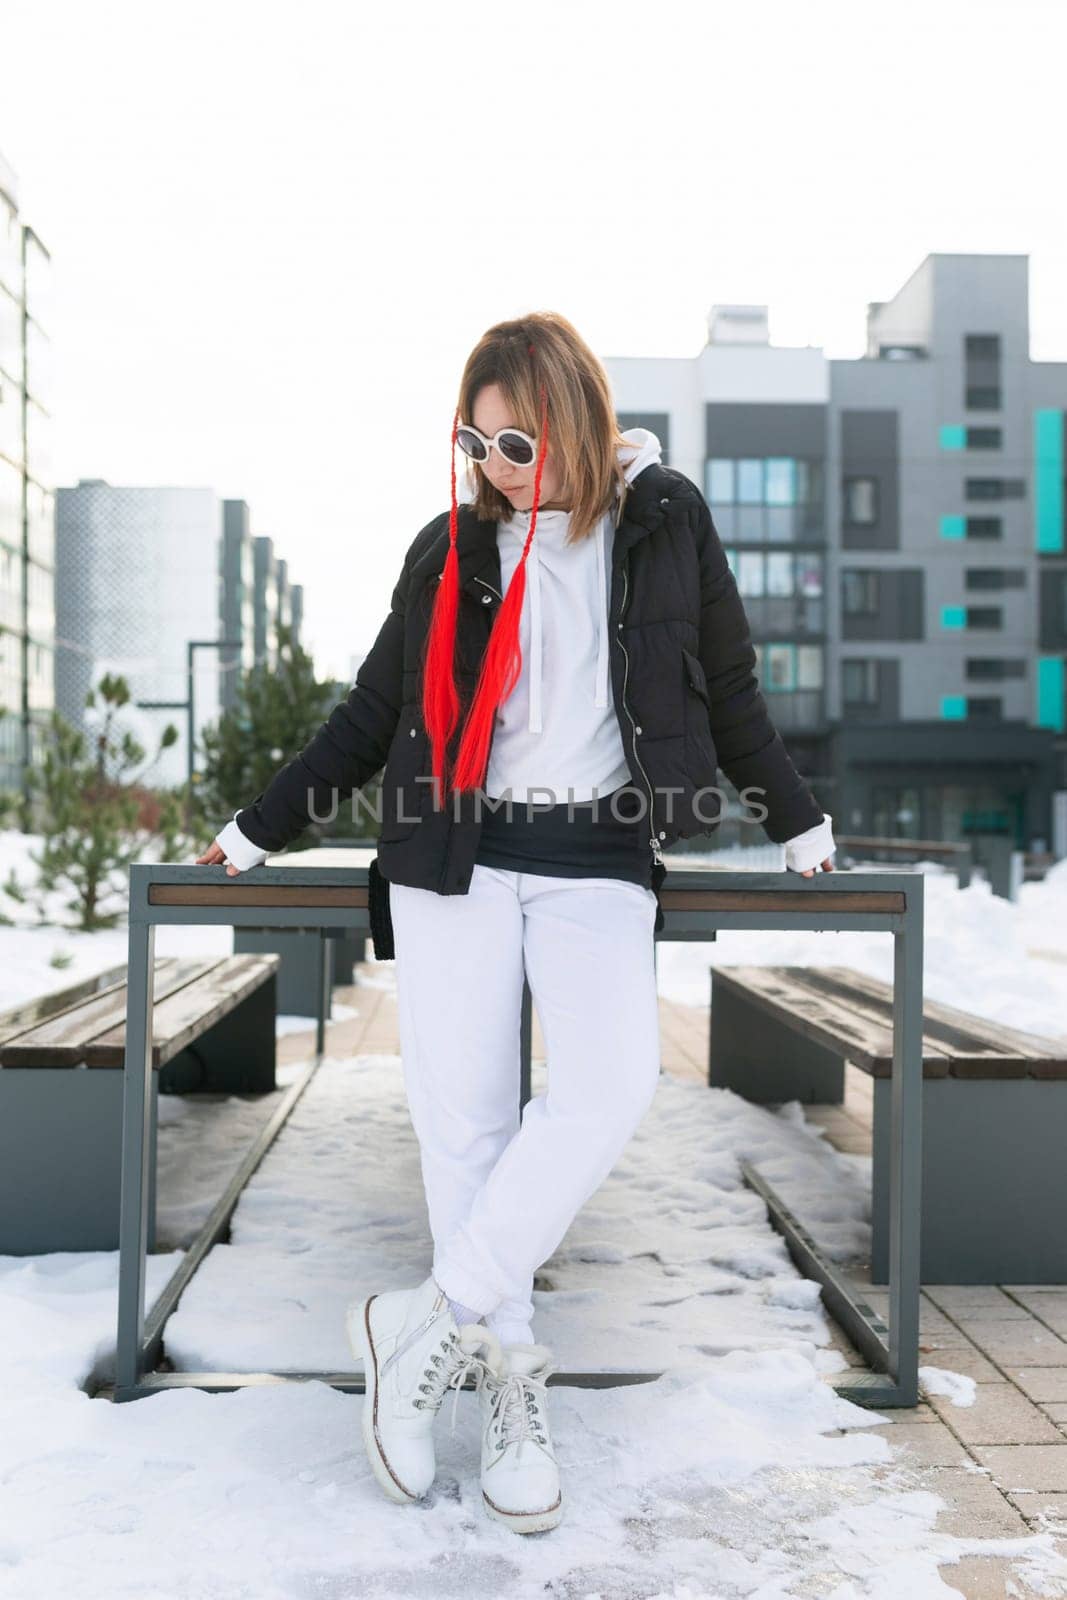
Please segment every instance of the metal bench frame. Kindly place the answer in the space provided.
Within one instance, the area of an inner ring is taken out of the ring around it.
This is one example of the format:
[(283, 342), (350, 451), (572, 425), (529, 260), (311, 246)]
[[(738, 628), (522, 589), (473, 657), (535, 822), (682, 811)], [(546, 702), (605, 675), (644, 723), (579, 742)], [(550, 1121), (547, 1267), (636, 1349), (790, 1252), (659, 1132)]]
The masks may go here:
[[(123, 1040), (127, 969), (122, 966), (13, 1007), (0, 1017), (0, 1251), (27, 1256), (58, 1251), (105, 1251), (117, 1248), (122, 1170)], [(151, 1079), (148, 1236), (154, 1248), (155, 1137), (158, 1093), (193, 1088), (216, 1093), (261, 1093), (276, 1086), (275, 974), (280, 960), (276, 955), (232, 957), (216, 955), (205, 959), (186, 956), (159, 961), (155, 975), (155, 1002), (162, 1022), (170, 1013), (170, 1027), (156, 1045), (157, 1064)]]
[[(888, 1328), (834, 1268), (759, 1173), (743, 1162), (744, 1179), (766, 1199), (771, 1220), (805, 1274), (821, 1283), (827, 1307), (874, 1369), (843, 1374), (835, 1388), (860, 1404), (876, 1407), (913, 1406), (918, 1398), (919, 1235), (921, 1178), (923, 883), (922, 874), (818, 872), (807, 881), (791, 874), (734, 872), (689, 863), (669, 858), (667, 878), (660, 893), (667, 924), (660, 939), (707, 941), (717, 929), (846, 931), (856, 929), (890, 932), (894, 938), (893, 1062), (890, 1176), (890, 1311)], [(363, 1392), (360, 1374), (153, 1372), (162, 1348), (163, 1326), (213, 1236), (208, 1229), (153, 1307), (146, 1337), (145, 1293), (152, 968), (155, 926), (165, 924), (300, 928), (321, 936), (339, 928), (368, 933), (367, 872), (373, 850), (351, 851), (351, 865), (313, 865), (310, 850), (278, 859), (234, 880), (220, 867), (142, 863), (130, 867), (129, 944), (118, 1319), (115, 1384), (96, 1390), (122, 1401), (177, 1387), (195, 1387), (218, 1392), (245, 1386), (319, 1378), (342, 1390)], [(215, 1238), (274, 1134), (268, 1129), (250, 1153), (213, 1219)], [(661, 1374), (649, 1372), (554, 1373), (553, 1382), (597, 1386), (652, 1381)], [(523, 989), (521, 1103), (529, 1098), (530, 994)], [(275, 1132), (306, 1085), (324, 1047), (320, 1021), (316, 1059), (272, 1119)]]
[[(923, 1189), (920, 1266), (923, 1282), (946, 1284), (1062, 1284), (1067, 1278), (1067, 1239), (1063, 1226), (1063, 1134), (1067, 1104), (1067, 1039), (1030, 1033), (934, 1000), (924, 1000)], [(886, 1025), (893, 997), (881, 980), (848, 968), (738, 965), (712, 967), (707, 1082), (761, 1104), (794, 1100), (823, 1106), (843, 1103), (846, 1061), (868, 1077), (872, 1093), (872, 1227), (870, 1266), (872, 1283), (885, 1283), (888, 1260), (889, 1113), (892, 1077)]]

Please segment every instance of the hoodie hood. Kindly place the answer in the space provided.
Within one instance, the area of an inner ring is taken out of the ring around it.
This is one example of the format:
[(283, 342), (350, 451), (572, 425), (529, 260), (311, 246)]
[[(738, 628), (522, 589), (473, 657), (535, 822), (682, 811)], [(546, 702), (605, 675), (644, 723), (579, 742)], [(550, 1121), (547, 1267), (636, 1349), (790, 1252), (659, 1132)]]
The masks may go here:
[[(594, 681), (594, 705), (602, 709), (608, 705), (609, 657), (607, 575), (616, 513), (606, 512), (597, 531), (579, 546), (565, 546), (571, 515), (568, 509), (538, 509), (534, 535), (526, 561), (530, 630), (529, 655), (529, 732), (542, 732), (542, 662), (543, 658), (541, 580), (582, 581), (576, 569), (594, 545), (599, 625)], [(661, 444), (654, 432), (641, 426), (622, 431), (625, 442), (616, 452), (624, 468), (624, 479), (629, 485), (647, 465), (661, 461)], [(502, 557), (513, 545), (520, 553), (529, 532), (532, 509), (515, 511), (498, 525)]]

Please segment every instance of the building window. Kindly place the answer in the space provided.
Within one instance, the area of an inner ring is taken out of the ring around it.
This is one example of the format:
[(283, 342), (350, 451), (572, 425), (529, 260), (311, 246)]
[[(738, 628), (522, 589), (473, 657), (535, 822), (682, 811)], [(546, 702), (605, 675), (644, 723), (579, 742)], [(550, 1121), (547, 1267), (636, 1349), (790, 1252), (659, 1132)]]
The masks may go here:
[(1025, 586), (1025, 572), (1021, 569), (1012, 569), (989, 567), (965, 569), (965, 586), (972, 590), (1002, 590), (1010, 588), (1021, 588)]
[(879, 607), (879, 572), (874, 569), (844, 569), (842, 573), (842, 603), (844, 614), (852, 616), (877, 614)]
[(738, 555), (737, 580), (740, 594), (745, 598), (762, 598), (765, 592), (764, 579), (764, 557), (762, 551), (741, 551)]
[(760, 505), (764, 504), (763, 463), (760, 459), (742, 459), (737, 462), (737, 500), (741, 505)]
[(986, 359), (1000, 361), (1000, 334), (967, 334), (965, 338), (965, 353), (967, 360), (979, 360)]
[(988, 478), (967, 477), (965, 481), (965, 498), (970, 501), (977, 500), (999, 500), (1025, 497), (1025, 482), (1020, 479)]
[(795, 591), (794, 568), (794, 556), (790, 551), (768, 552), (765, 558), (766, 564), (766, 593), (768, 597), (791, 597)]
[(966, 334), (964, 338), (964, 404), (966, 410), (999, 410), (1001, 405), (1001, 342), (998, 334)]
[(965, 626), (969, 629), (1001, 629), (1003, 625), (1003, 615), (1001, 607), (972, 607), (966, 607), (966, 619)]
[(1002, 701), (999, 696), (981, 697), (968, 696), (966, 700), (967, 718), (986, 719), (998, 719), (1002, 717)]
[(752, 542), (793, 542), (799, 539), (824, 540), (822, 463), (802, 459), (775, 457), (738, 459), (710, 458), (705, 462), (705, 496), (714, 513), (717, 530), (724, 539)]
[(735, 477), (733, 460), (713, 459), (706, 463), (706, 490), (708, 501), (711, 506), (733, 504), (735, 499), (734, 483)]
[(822, 691), (824, 679), (824, 653), (821, 646), (767, 641), (754, 645), (757, 658), (757, 676), (762, 688), (772, 694), (795, 694), (800, 701), (800, 695), (807, 690), (808, 712), (813, 713), (811, 692)]
[(967, 658), (965, 662), (965, 677), (971, 681), (997, 681), (1024, 678), (1026, 674), (1026, 662), (1020, 659), (1006, 658)]
[(1003, 528), (1002, 519), (998, 517), (974, 517), (970, 516), (965, 519), (965, 526), (966, 537), (970, 539), (977, 539), (996, 540), (1002, 538)]
[(798, 552), (728, 547), (725, 553), (743, 600), (753, 636), (820, 633), (823, 627), (823, 556), (817, 552)]
[(1002, 445), (1002, 429), (992, 427), (972, 427), (961, 424), (943, 424), (940, 429), (940, 443), (943, 450), (985, 450), (1000, 449)]
[(794, 506), (797, 502), (797, 462), (789, 458), (768, 458), (765, 463), (765, 503), (770, 506)]
[(880, 664), (877, 659), (847, 659), (842, 662), (842, 700), (846, 707), (874, 707), (879, 703), (879, 672)]
[(771, 692), (793, 691), (796, 687), (796, 652), (792, 645), (767, 643), (763, 647), (764, 675), (763, 686)]
[(823, 674), (824, 654), (821, 647), (809, 645), (797, 645), (796, 650), (796, 680), (798, 690), (822, 690), (824, 678)]
[(878, 521), (878, 480), (872, 477), (854, 476), (843, 479), (843, 518), (846, 526), (870, 526)]

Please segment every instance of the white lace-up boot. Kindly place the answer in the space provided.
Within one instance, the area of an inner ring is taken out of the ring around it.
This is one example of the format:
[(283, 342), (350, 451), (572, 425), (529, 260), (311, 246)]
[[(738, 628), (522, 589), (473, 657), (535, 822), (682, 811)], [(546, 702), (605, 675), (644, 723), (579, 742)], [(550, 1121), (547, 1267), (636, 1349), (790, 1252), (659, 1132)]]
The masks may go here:
[(363, 1440), (371, 1467), (383, 1491), (395, 1501), (409, 1503), (425, 1494), (433, 1482), (436, 1464), (432, 1430), (447, 1387), (454, 1387), (453, 1426), (458, 1392), (470, 1370), (479, 1375), (483, 1360), (480, 1351), (487, 1339), (497, 1342), (485, 1325), (476, 1323), (457, 1327), (446, 1296), (431, 1275), (416, 1288), (379, 1293), (352, 1305), (346, 1314), (346, 1328), (353, 1353), (364, 1360), (365, 1387), (361, 1420)]
[(495, 1359), (491, 1347), (478, 1376), (482, 1427), (481, 1482), (485, 1512), (521, 1534), (555, 1528), (562, 1516), (560, 1480), (547, 1418), (547, 1378), (555, 1366), (551, 1350), (542, 1344), (511, 1344), (502, 1346), (500, 1359)]

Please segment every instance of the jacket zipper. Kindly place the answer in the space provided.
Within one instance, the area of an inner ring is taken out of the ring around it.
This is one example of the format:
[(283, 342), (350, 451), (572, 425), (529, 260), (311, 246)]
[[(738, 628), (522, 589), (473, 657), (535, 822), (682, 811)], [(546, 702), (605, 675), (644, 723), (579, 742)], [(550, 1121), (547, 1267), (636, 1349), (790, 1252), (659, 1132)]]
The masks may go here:
[(498, 599), (503, 599), (502, 595), (490, 584), (476, 575), (475, 581), (482, 583), (496, 595)]
[[(622, 697), (623, 705), (632, 726), (634, 756), (648, 787), (650, 804), (649, 813), (650, 839), (654, 860), (657, 864), (662, 864), (662, 853), (655, 829), (653, 791), (646, 772), (637, 750), (637, 741), (636, 725), (626, 700), (626, 689), (628, 678), (628, 653), (622, 640), (621, 629), (616, 629), (616, 636), (624, 657), (624, 675)], [(628, 582), (628, 562), (623, 563), (623, 594), (620, 612), (620, 621), (626, 610)]]

